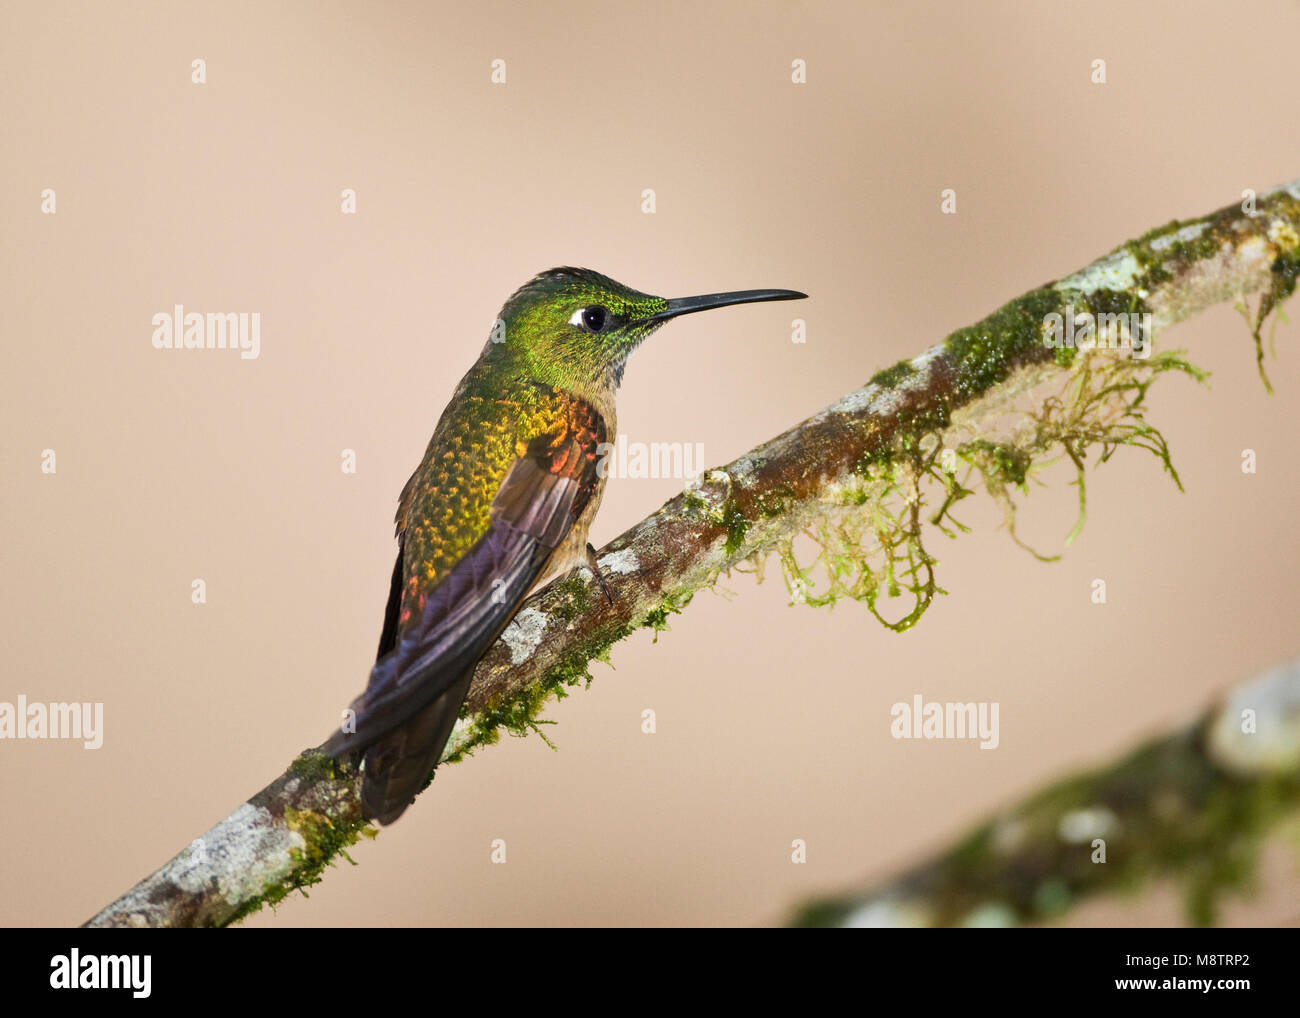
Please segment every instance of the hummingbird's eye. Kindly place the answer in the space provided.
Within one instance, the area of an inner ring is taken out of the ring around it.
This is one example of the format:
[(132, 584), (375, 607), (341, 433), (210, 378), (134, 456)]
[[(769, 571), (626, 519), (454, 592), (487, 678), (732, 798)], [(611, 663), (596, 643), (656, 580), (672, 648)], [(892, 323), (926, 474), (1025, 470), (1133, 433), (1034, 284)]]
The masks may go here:
[(609, 317), (607, 310), (600, 306), (589, 306), (576, 311), (570, 320), (571, 324), (579, 326), (589, 332), (598, 333), (604, 329), (608, 321)]

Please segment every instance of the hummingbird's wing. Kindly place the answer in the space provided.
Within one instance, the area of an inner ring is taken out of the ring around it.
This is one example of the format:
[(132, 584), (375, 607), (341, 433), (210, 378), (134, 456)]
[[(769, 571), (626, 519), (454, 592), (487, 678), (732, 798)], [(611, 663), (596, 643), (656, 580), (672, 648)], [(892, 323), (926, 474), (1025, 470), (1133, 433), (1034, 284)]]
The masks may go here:
[(397, 534), (398, 550), (390, 586), (390, 590), (376, 660), (382, 659), (396, 644), (404, 579), (404, 560), (405, 546), (404, 533), (399, 529)]
[(353, 704), (355, 732), (338, 732), (321, 750), (335, 756), (368, 748), (363, 801), (384, 824), (399, 815), (433, 770), (459, 713), (475, 663), (496, 639), (588, 503), (598, 484), (597, 449), (607, 439), (604, 421), (592, 406), (574, 399), (557, 427), (533, 438), (508, 469), (492, 503), (489, 526), (469, 550), (427, 594), (418, 617), (400, 629), (396, 619), (402, 600), (402, 581), (410, 565), (399, 555), (377, 662), (365, 691)]

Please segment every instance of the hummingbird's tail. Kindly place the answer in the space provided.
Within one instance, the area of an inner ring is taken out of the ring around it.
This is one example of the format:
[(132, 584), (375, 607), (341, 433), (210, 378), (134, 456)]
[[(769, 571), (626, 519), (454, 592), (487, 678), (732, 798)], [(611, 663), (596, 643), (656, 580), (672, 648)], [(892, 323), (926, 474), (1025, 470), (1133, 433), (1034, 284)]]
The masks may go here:
[(438, 697), (400, 726), (366, 749), (361, 796), (363, 812), (383, 825), (391, 824), (399, 818), (427, 783), (443, 752), (468, 691), (473, 672), (472, 667)]

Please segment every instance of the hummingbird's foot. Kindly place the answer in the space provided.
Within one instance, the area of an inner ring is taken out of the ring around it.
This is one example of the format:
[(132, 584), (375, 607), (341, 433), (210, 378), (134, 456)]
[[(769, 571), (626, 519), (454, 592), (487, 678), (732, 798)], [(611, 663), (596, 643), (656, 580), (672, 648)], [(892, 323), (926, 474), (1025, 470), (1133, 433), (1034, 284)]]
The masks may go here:
[(589, 567), (597, 579), (609, 605), (613, 606), (613, 599), (611, 593), (598, 565), (596, 550), (589, 541), (586, 546), (586, 550)]

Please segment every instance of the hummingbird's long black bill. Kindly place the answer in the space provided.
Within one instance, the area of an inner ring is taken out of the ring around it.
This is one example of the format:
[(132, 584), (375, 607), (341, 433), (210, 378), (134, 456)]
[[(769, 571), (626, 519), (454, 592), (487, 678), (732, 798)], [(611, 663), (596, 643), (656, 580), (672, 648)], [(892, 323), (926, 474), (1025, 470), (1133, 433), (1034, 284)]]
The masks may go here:
[(762, 289), (719, 293), (667, 300), (667, 309), (653, 316), (654, 320), (662, 321), (682, 315), (716, 308), (745, 303), (787, 300), (805, 299), (808, 295), (798, 291), (779, 289)]

